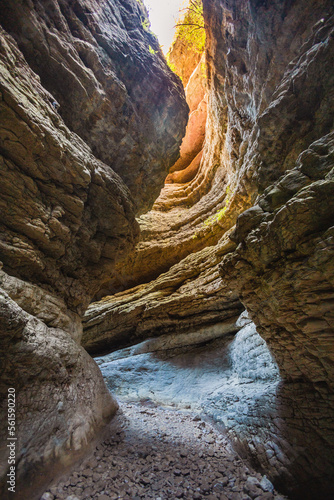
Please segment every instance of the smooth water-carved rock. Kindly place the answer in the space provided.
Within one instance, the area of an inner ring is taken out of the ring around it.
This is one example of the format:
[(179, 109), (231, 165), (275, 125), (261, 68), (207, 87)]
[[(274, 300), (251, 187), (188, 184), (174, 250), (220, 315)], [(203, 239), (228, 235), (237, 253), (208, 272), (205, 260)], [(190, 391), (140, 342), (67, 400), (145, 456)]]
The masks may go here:
[[(60, 329), (47, 327), (43, 322), (25, 312), (6, 293), (0, 292), (0, 329), (2, 340), (1, 351), (1, 411), (2, 419), (0, 456), (1, 490), (1, 498), (12, 498), (13, 494), (8, 488), (7, 480), (8, 462), (8, 443), (15, 443), (15, 499), (36, 498), (37, 493), (42, 491), (46, 483), (65, 471), (87, 451), (87, 444), (96, 440), (117, 410), (118, 405), (106, 388), (99, 370), (94, 361), (67, 333)], [(15, 441), (8, 441), (7, 420), (7, 391), (10, 387), (15, 389)]]
[(136, 211), (146, 212), (157, 197), (169, 168), (177, 159), (180, 142), (187, 119), (187, 108), (181, 83), (166, 64), (157, 39), (150, 31), (146, 10), (142, 2), (131, 0), (120, 2), (116, 0), (77, 0), (73, 3), (66, 0), (46, 2), (38, 0), (27, 2), (22, 0), (14, 2), (1, 2), (0, 22), (5, 29), (13, 35), (32, 69), (40, 76), (42, 84), (52, 94), (54, 105), (68, 127), (79, 135), (92, 149), (95, 156), (117, 172), (129, 188), (136, 203)]
[[(333, 133), (310, 145), (308, 150), (299, 157), (296, 169), (289, 172), (259, 198), (259, 205), (265, 209), (249, 219), (254, 222), (243, 229), (243, 216), (238, 219), (236, 235), (240, 243), (235, 252), (226, 256), (221, 265), (222, 276), (229, 281), (231, 288), (239, 291), (242, 302), (246, 304), (258, 325), (260, 331), (271, 347), (279, 364), (281, 372), (286, 382), (281, 388), (280, 408), (283, 415), (281, 428), (282, 440), (295, 442), (295, 451), (288, 478), (279, 480), (294, 483), (290, 473), (297, 470), (300, 478), (307, 484), (307, 470), (303, 448), (311, 447), (316, 458), (312, 471), (320, 476), (326, 493), (326, 477), (331, 478), (333, 464), (331, 443), (334, 435), (332, 424), (334, 413), (333, 379), (334, 353), (332, 339), (334, 324), (333, 306), (334, 302), (333, 280), (334, 276), (333, 256), (334, 215), (333, 194), (334, 190), (333, 175)], [(303, 175), (303, 171), (311, 172), (310, 157), (317, 175), (323, 171), (324, 178), (319, 180)], [(304, 424), (302, 433), (299, 426), (300, 418)], [(298, 184), (290, 181), (299, 178)], [(278, 438), (276, 445), (281, 446)], [(279, 470), (274, 474), (281, 475)]]
[(198, 338), (206, 339), (213, 338), (221, 330), (234, 333), (237, 329), (235, 323), (243, 307), (235, 294), (230, 293), (228, 286), (220, 280), (218, 266), (222, 255), (226, 254), (235, 245), (227, 240), (221, 243), (219, 258), (216, 247), (209, 247), (200, 252), (192, 254), (150, 283), (140, 285), (134, 288), (103, 299), (90, 305), (84, 317), (83, 345), (91, 354), (99, 354), (116, 350), (121, 346), (126, 346), (140, 342), (148, 338), (173, 334), (187, 338), (190, 345)]
[[(331, 339), (333, 331), (333, 275), (332, 228), (334, 218), (332, 170), (333, 166), (332, 148), (333, 104), (331, 97), (333, 90), (333, 6), (325, 2), (307, 3), (297, 2), (281, 11), (261, 3), (221, 2), (216, 7), (209, 1), (204, 4), (207, 23), (214, 28), (208, 38), (213, 61), (209, 66), (210, 80), (215, 89), (215, 102), (221, 102), (223, 94), (227, 108), (226, 146), (230, 153), (229, 169), (236, 171), (247, 189), (264, 191), (255, 201), (254, 206), (240, 215), (231, 237), (238, 245), (236, 250), (224, 257), (220, 269), (222, 278), (238, 294), (276, 358), (283, 380), (277, 393), (276, 408), (276, 428), (267, 451), (255, 440), (236, 436), (244, 450), (267, 471), (275, 484), (297, 498), (328, 498), (332, 495), (333, 457), (333, 374), (334, 356)], [(220, 36), (216, 22), (217, 17), (226, 22), (226, 32), (219, 45), (217, 41)]]
[(6, 482), (8, 469), (7, 428), (7, 389), (13, 387), (16, 393), (16, 441), (15, 458), (16, 498), (34, 498), (45, 484), (85, 453), (89, 444), (97, 438), (116, 411), (117, 405), (106, 389), (95, 363), (80, 346), (82, 327), (80, 317), (93, 291), (99, 288), (103, 274), (111, 272), (118, 254), (133, 245), (138, 234), (131, 197), (120, 178), (92, 155), (89, 149), (78, 136), (69, 131), (52, 107), (52, 96), (43, 88), (17, 48), (13, 39), (1, 31), (1, 161), (2, 178), (0, 255), (3, 266), (1, 278), (2, 298), (1, 353), (1, 442), (1, 496), (6, 499), (9, 494)]
[[(9, 467), (7, 446), (7, 391), (10, 386), (16, 390), (16, 459), (15, 463), (16, 499), (36, 498), (46, 485), (86, 453), (105, 428), (118, 406), (107, 390), (97, 366), (80, 344), (82, 332), (81, 317), (92, 297), (114, 272), (117, 260), (133, 248), (140, 234), (134, 214), (151, 204), (170, 163), (176, 160), (185, 125), (187, 110), (180, 82), (169, 70), (159, 51), (148, 45), (155, 38), (144, 30), (143, 21), (144, 10), (137, 1), (93, 3), (95, 2), (1, 2), (0, 21), (14, 38), (0, 27), (0, 116), (1, 218), (0, 229), (1, 345), (0, 349), (1, 367), (1, 499), (11, 494), (6, 483)], [(144, 163), (152, 174), (149, 182), (145, 181), (147, 174)], [(113, 169), (123, 170), (123, 180)], [(167, 141), (162, 144), (159, 137), (166, 134)]]
[[(194, 70), (185, 88), (186, 97), (189, 108), (189, 118), (185, 135), (182, 142), (180, 150), (180, 157), (175, 164), (171, 166), (170, 173), (166, 179), (165, 183), (183, 183), (191, 181), (195, 176), (198, 170), (200, 163), (199, 156), (203, 148), (207, 115), (206, 80), (206, 72), (205, 55), (204, 52), (198, 64)], [(170, 201), (170, 207), (166, 203), (163, 208), (158, 199), (153, 206), (159, 207), (164, 210), (175, 206), (175, 200)], [(193, 161), (197, 158), (196, 162)]]
[[(277, 413), (277, 393), (281, 379), (277, 365), (264, 341), (257, 332), (254, 324), (243, 314), (234, 324), (234, 330), (224, 330), (224, 324), (215, 324), (215, 338), (209, 328), (201, 332), (200, 336), (172, 334), (148, 340), (131, 348), (121, 350), (97, 359), (103, 375), (110, 390), (122, 400), (129, 401), (151, 401), (155, 403), (194, 411), (198, 415), (210, 417), (223, 428), (241, 453), (245, 452), (244, 447), (256, 445), (256, 449), (277, 464), (283, 457), (286, 464), (287, 458), (272, 440), (279, 417)], [(284, 451), (290, 454), (290, 449)]]
[(223, 423), (229, 431), (235, 432), (233, 421), (239, 421), (247, 428), (247, 416), (252, 412), (246, 412), (244, 408), (255, 406), (255, 395), (260, 396), (270, 392), (271, 419), (273, 416), (275, 391), (280, 379), (278, 367), (271, 355), (265, 342), (256, 331), (255, 325), (243, 315), (234, 321), (233, 328), (224, 328), (224, 324), (215, 324), (215, 332), (203, 331), (200, 336), (170, 334), (148, 340), (131, 348), (124, 349), (96, 359), (111, 390), (123, 399), (132, 401), (141, 400), (150, 400), (158, 403), (204, 411), (217, 421)]
[[(256, 418), (249, 424), (251, 432), (234, 421), (236, 445), (263, 469), (274, 483), (294, 498), (330, 498), (333, 494), (333, 343), (333, 181), (332, 177), (333, 83), (333, 5), (331, 1), (262, 2), (255, 0), (204, 0), (204, 14), (207, 31), (207, 62), (208, 114), (205, 144), (200, 166), (194, 178), (184, 185), (167, 185), (161, 194), (156, 209), (140, 217), (142, 236), (135, 254), (131, 254), (109, 288), (110, 293), (126, 290), (89, 311), (86, 326), (91, 322), (91, 340), (98, 328), (112, 337), (113, 329), (109, 321), (120, 304), (117, 318), (124, 326), (125, 338), (131, 339), (127, 322), (148, 290), (156, 291), (154, 307), (136, 317), (147, 314), (151, 326), (146, 333), (153, 332), (155, 324), (168, 325), (170, 320), (168, 299), (176, 292), (167, 284), (186, 276), (186, 287), (177, 288), (177, 307), (188, 311), (190, 289), (195, 297), (199, 275), (217, 285), (217, 293), (209, 296), (210, 313), (232, 291), (247, 307), (254, 322), (275, 356), (282, 378), (276, 392), (270, 425), (259, 441), (256, 436)], [(179, 321), (172, 326), (182, 333), (190, 318), (179, 313)], [(190, 265), (200, 267), (204, 259), (206, 268), (204, 275), (188, 273)], [(204, 294), (198, 318), (204, 319), (206, 289), (198, 288)], [(217, 261), (223, 260), (220, 269), (221, 283), (216, 281)], [(105, 312), (106, 328), (97, 312), (99, 307)], [(209, 318), (218, 324), (220, 308)], [(230, 234), (231, 243), (224, 241)], [(168, 204), (174, 198), (175, 206)]]
[(38, 78), (27, 65), (12, 39), (2, 32), (1, 59), (1, 153), (2, 188), (1, 205), (1, 258), (6, 272), (54, 291), (63, 298), (71, 309), (80, 313), (87, 307), (91, 294), (98, 290), (103, 278), (109, 276), (118, 258), (137, 241), (139, 231), (134, 215), (134, 206), (129, 192), (117, 174), (93, 156), (87, 145), (76, 135), (70, 131), (52, 107), (52, 97), (41, 85)]

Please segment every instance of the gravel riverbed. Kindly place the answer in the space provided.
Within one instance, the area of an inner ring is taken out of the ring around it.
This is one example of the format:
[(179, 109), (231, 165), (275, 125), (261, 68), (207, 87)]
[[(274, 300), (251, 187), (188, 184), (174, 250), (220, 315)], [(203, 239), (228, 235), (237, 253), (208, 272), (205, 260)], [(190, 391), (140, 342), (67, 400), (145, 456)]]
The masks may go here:
[(233, 450), (228, 438), (211, 424), (193, 413), (142, 404), (120, 403), (120, 408), (110, 427), (110, 437), (97, 447), (92, 455), (74, 469), (69, 477), (55, 484), (42, 496), (40, 500), (92, 500), (141, 499), (172, 500), (180, 498), (191, 499), (247, 500), (251, 499), (264, 500), (282, 500), (286, 498), (276, 492), (268, 479), (250, 468)]

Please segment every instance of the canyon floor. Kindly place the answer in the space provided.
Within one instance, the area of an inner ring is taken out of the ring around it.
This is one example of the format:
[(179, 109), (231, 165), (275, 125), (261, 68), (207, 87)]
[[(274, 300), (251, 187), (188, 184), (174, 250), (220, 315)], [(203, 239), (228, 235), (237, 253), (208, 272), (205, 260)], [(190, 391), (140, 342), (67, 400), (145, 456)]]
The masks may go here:
[(246, 500), (250, 499), (265, 500), (283, 500), (285, 497), (277, 493), (268, 479), (250, 468), (234, 451), (229, 440), (218, 428), (194, 413), (156, 406), (151, 403), (135, 403), (123, 402), (110, 428), (110, 437), (97, 447), (92, 455), (73, 470), (70, 476), (53, 485), (41, 498), (41, 500), (101, 500), (150, 498), (160, 500), (181, 498), (192, 499)]

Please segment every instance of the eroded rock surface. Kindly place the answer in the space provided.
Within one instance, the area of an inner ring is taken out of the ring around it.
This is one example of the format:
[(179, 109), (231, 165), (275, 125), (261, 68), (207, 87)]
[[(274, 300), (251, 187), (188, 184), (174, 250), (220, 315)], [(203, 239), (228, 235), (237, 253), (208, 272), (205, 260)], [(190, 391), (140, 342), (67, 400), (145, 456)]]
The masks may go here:
[(84, 317), (84, 325), (83, 344), (89, 353), (96, 354), (117, 349), (148, 338), (173, 333), (186, 336), (190, 345), (196, 339), (205, 338), (211, 334), (215, 335), (222, 328), (230, 332), (236, 331), (235, 322), (243, 308), (237, 296), (229, 291), (228, 286), (220, 280), (218, 267), (221, 258), (234, 244), (225, 239), (221, 245), (219, 258), (216, 247), (209, 247), (201, 252), (192, 254), (174, 266), (166, 273), (160, 275), (158, 279), (91, 304)]
[[(220, 270), (222, 278), (239, 295), (275, 356), (283, 379), (277, 395), (276, 431), (269, 440), (276, 448), (276, 454), (267, 459), (261, 444), (255, 441), (245, 447), (253, 458), (269, 471), (273, 480), (298, 498), (328, 498), (332, 495), (333, 457), (333, 346), (333, 280), (332, 224), (334, 219), (332, 171), (333, 83), (333, 27), (332, 6), (325, 2), (308, 3), (296, 2), (292, 6), (270, 11), (269, 5), (257, 2), (236, 2), (233, 7), (222, 1), (219, 7), (205, 1), (207, 22), (214, 27), (209, 42), (214, 59), (212, 79), (215, 83), (218, 98), (223, 92), (227, 105), (226, 145), (230, 152), (230, 168), (243, 175), (245, 188), (264, 192), (254, 200), (254, 206), (240, 215), (231, 239), (238, 244), (237, 249), (223, 258)], [(219, 46), (217, 42), (219, 28), (209, 20), (218, 17), (226, 20), (227, 28)], [(224, 72), (218, 70), (223, 64)]]
[[(280, 389), (280, 398), (281, 433), (285, 436), (285, 443), (276, 438), (286, 464), (291, 463), (291, 450), (284, 444), (294, 442), (295, 453), (288, 474), (297, 470), (304, 483), (308, 484), (308, 474), (303, 449), (312, 449), (315, 459), (311, 464), (323, 485), (330, 481), (333, 469), (333, 432), (334, 398), (333, 394), (334, 352), (332, 339), (334, 323), (333, 306), (334, 302), (333, 277), (334, 269), (333, 224), (334, 216), (333, 193), (333, 133), (312, 144), (299, 158), (296, 168), (290, 171), (260, 196), (258, 210), (246, 212), (239, 217), (233, 238), (240, 243), (235, 252), (224, 258), (221, 267), (222, 276), (228, 281), (232, 289), (238, 289), (241, 299), (247, 306), (259, 326), (259, 330), (272, 349), (286, 383)], [(302, 420), (304, 425), (302, 432), (298, 423)], [(287, 482), (288, 478), (280, 479)]]
[[(67, 333), (60, 329), (47, 327), (43, 322), (25, 312), (5, 293), (1, 291), (0, 302), (0, 329), (2, 340), (1, 351), (1, 412), (2, 420), (0, 457), (1, 455), (1, 497), (5, 499), (14, 497), (19, 499), (36, 498), (37, 493), (42, 491), (46, 483), (65, 471), (87, 451), (87, 443), (95, 442), (117, 410), (118, 405), (107, 390), (98, 367), (83, 348), (78, 345)], [(15, 405), (15, 442), (7, 439), (7, 388), (14, 388), (16, 396)], [(8, 490), (7, 478), (8, 464), (8, 443), (15, 443), (15, 468), (16, 485), (15, 494)]]
[[(81, 317), (92, 297), (114, 271), (117, 260), (133, 248), (140, 233), (134, 214), (152, 203), (169, 166), (176, 160), (185, 125), (187, 109), (180, 82), (170, 71), (156, 47), (157, 41), (147, 30), (143, 8), (136, 0), (123, 2), (1, 2), (0, 22), (9, 33), (0, 27), (0, 109), (1, 221), (0, 226), (1, 356), (1, 498), (10, 497), (7, 481), (8, 464), (7, 391), (11, 386), (16, 392), (16, 460), (15, 465), (16, 487), (15, 499), (36, 498), (49, 482), (74, 464), (99, 437), (117, 409), (117, 404), (106, 388), (96, 363), (80, 345), (82, 333)], [(159, 138), (166, 135), (166, 140), (163, 144)]]
[(43, 86), (52, 93), (52, 101), (68, 127), (75, 132), (91, 147), (95, 157), (101, 160), (119, 174), (129, 188), (136, 203), (137, 211), (147, 211), (157, 197), (169, 168), (177, 159), (180, 142), (187, 119), (187, 109), (181, 82), (167, 67), (156, 37), (150, 32), (147, 12), (141, 1), (127, 0), (123, 2), (112, 0), (77, 0), (73, 2), (66, 0), (45, 2), (38, 0), (28, 1), (21, 0), (13, 2), (1, 1), (0, 22), (4, 28), (13, 35), (30, 66), (40, 77)]
[[(204, 14), (207, 31), (207, 61), (208, 116), (203, 154), (195, 178), (182, 185), (166, 185), (153, 211), (141, 216), (142, 239), (112, 282), (109, 292), (123, 292), (91, 306), (87, 318), (87, 336), (91, 325), (91, 340), (99, 329), (106, 344), (115, 335), (121, 338), (121, 330), (112, 326), (111, 317), (124, 325), (124, 339), (134, 339), (143, 326), (144, 336), (156, 335), (170, 321), (173, 304), (177, 302), (179, 322), (173, 324), (174, 331), (182, 333), (200, 318), (201, 328), (205, 328), (205, 299), (209, 297), (211, 315), (206, 327), (218, 322), (222, 310), (214, 306), (226, 301), (228, 296), (242, 301), (275, 356), (282, 378), (275, 397), (271, 425), (260, 427), (261, 439), (256, 439), (251, 413), (242, 430), (234, 420), (228, 426), (231, 433), (235, 432), (235, 444), (270, 475), (271, 479), (296, 498), (330, 498), (333, 494), (333, 349), (333, 281), (332, 227), (334, 218), (332, 169), (333, 91), (333, 4), (329, 1), (264, 2), (255, 0), (214, 1), (204, 0)], [(197, 266), (201, 271), (203, 262), (207, 263), (205, 273), (188, 274), (188, 265)], [(186, 286), (178, 288), (174, 299), (175, 288), (167, 288), (177, 278), (180, 283), (184, 277)], [(140, 322), (130, 333), (127, 318), (138, 317)], [(137, 314), (139, 302), (144, 296), (149, 306)], [(147, 292), (155, 290), (154, 310)], [(200, 303), (196, 302), (196, 288), (203, 292)], [(209, 282), (217, 285), (215, 293), (210, 292)], [(189, 306), (190, 300), (199, 310), (199, 315)], [(221, 260), (220, 281), (215, 277)], [(207, 281), (202, 289), (199, 284), (204, 276)], [(150, 319), (150, 328), (145, 324), (146, 316)]]
[(54, 291), (66, 300), (71, 309), (81, 312), (86, 308), (91, 295), (100, 286), (104, 272), (106, 277), (112, 270), (118, 257), (134, 245), (139, 233), (135, 218), (133, 202), (129, 192), (117, 174), (93, 156), (87, 145), (76, 135), (67, 128), (52, 106), (52, 96), (41, 85), (38, 78), (29, 67), (12, 39), (2, 31), (1, 60), (1, 153), (2, 186), (1, 207), (1, 258), (6, 272)]

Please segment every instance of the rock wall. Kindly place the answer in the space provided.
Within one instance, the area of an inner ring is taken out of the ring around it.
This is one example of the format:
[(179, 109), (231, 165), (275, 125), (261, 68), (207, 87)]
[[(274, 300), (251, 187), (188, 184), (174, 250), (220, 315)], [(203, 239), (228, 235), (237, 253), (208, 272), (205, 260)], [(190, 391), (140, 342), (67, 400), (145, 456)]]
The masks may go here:
[(15, 465), (16, 485), (15, 499), (36, 498), (49, 482), (79, 459), (100, 436), (117, 409), (117, 404), (106, 388), (100, 372), (94, 361), (81, 346), (82, 328), (81, 318), (92, 297), (114, 272), (117, 261), (132, 250), (140, 234), (135, 214), (151, 205), (171, 164), (176, 161), (188, 111), (181, 83), (168, 68), (146, 23), (145, 11), (136, 0), (95, 2), (86, 1), (43, 1), (1, 2), (0, 17), (0, 111), (1, 219), (0, 226), (1, 348), (1, 443), (0, 462), (1, 498), (11, 498), (8, 488), (7, 407), (8, 387), (16, 391)]
[(183, 92), (181, 82), (167, 67), (157, 39), (150, 31), (146, 10), (142, 3), (135, 0), (120, 1), (74, 0), (53, 0), (46, 2), (38, 0), (7, 2), (3, 0), (1, 4), (0, 22), (5, 30), (13, 35), (31, 68), (40, 76), (42, 85), (51, 92), (59, 113), (68, 127), (82, 138), (90, 147), (94, 155), (118, 173), (130, 190), (139, 212), (147, 211), (157, 197), (169, 168), (177, 160), (179, 145), (187, 119), (187, 111), (183, 101)]
[[(266, 443), (260, 439), (242, 442), (245, 451), (263, 468), (269, 471), (276, 485), (296, 498), (328, 498), (332, 497), (333, 457), (333, 349), (331, 339), (333, 332), (333, 258), (331, 238), (334, 217), (332, 169), (333, 87), (333, 6), (326, 2), (274, 2), (272, 6), (265, 2), (220, 2), (218, 6), (209, 1), (204, 3), (207, 22), (212, 28), (208, 46), (212, 57), (210, 80), (218, 98), (223, 94), (227, 107), (226, 145), (230, 154), (230, 168), (243, 176), (246, 188), (261, 193), (254, 201), (254, 206), (240, 215), (231, 238), (238, 245), (236, 250), (224, 257), (220, 269), (221, 277), (240, 298), (275, 356), (283, 381), (277, 393), (275, 418), (269, 427), (267, 440), (274, 444), (274, 453), (266, 454)], [(219, 27), (219, 21), (225, 24), (224, 34)]]
[[(203, 0), (207, 35), (207, 69), (208, 113), (204, 150), (198, 171), (192, 180), (183, 184), (166, 184), (153, 211), (139, 217), (143, 237), (112, 283), (109, 292), (119, 293), (89, 307), (85, 324), (84, 340), (91, 351), (115, 350), (121, 341), (123, 346), (160, 334), (189, 334), (188, 341), (214, 329), (214, 325), (236, 320), (236, 309), (245, 306), (276, 359), (282, 379), (276, 390), (265, 418), (260, 418), (262, 402), (259, 398), (255, 412), (244, 415), (241, 426), (236, 417), (227, 422), (226, 429), (241, 452), (268, 474), (278, 488), (293, 498), (331, 498), (333, 494), (333, 333), (333, 158), (333, 4), (328, 1)], [(225, 316), (222, 303), (236, 306), (235, 315)], [(228, 408), (221, 404), (221, 413)]]

